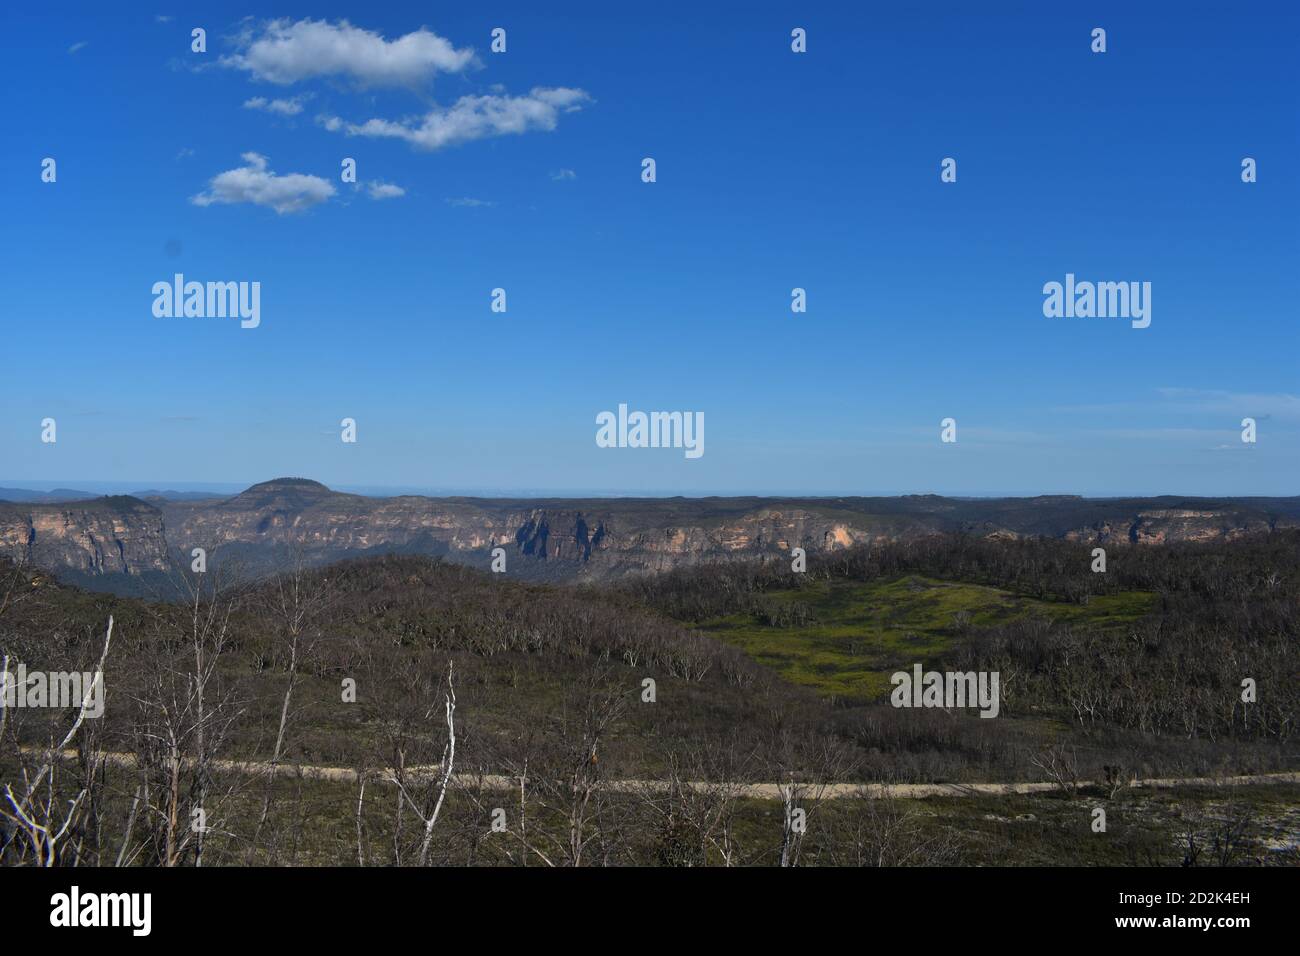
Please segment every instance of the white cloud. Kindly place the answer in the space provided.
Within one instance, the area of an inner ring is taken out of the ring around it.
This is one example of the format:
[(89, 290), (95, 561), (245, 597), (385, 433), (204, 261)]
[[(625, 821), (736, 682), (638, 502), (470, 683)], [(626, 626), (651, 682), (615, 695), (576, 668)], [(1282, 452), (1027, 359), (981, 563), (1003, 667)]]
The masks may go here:
[(324, 179), (313, 175), (299, 174), (278, 175), (267, 168), (268, 158), (253, 152), (242, 154), (246, 166), (220, 173), (211, 180), (208, 191), (192, 197), (191, 201), (196, 205), (204, 207), (215, 204), (249, 203), (271, 208), (278, 214), (300, 212), (324, 201), (335, 194), (335, 187)]
[(176, 157), (178, 160), (188, 158), (193, 156), (197, 153), (193, 148), (187, 147), (182, 147), (178, 152)]
[(1270, 393), (1251, 393), (1209, 389), (1164, 387), (1154, 389), (1155, 400), (1146, 401), (1136, 400), (1056, 406), (1057, 411), (1082, 413), (1122, 413), (1134, 415), (1153, 414), (1166, 418), (1171, 414), (1196, 415), (1200, 417), (1215, 416), (1226, 418), (1247, 416), (1262, 420), (1273, 418), (1285, 421), (1300, 421), (1300, 395), (1280, 392)]
[(551, 174), (551, 178), (555, 181), (564, 181), (577, 180), (576, 172), (571, 169), (563, 168)]
[(308, 19), (293, 22), (286, 18), (267, 22), (259, 29), (246, 32), (239, 40), (240, 52), (221, 59), (222, 64), (247, 71), (258, 79), (282, 85), (329, 76), (347, 76), (366, 86), (413, 86), (431, 79), (436, 72), (457, 73), (476, 62), (472, 48), (457, 50), (451, 42), (423, 28), (389, 41), (378, 33), (358, 28), (343, 19), (336, 24)]
[(1160, 388), (1156, 390), (1165, 401), (1200, 411), (1229, 415), (1244, 414), (1261, 419), (1275, 416), (1284, 420), (1300, 420), (1300, 396), (1287, 393), (1247, 393), (1219, 390), (1184, 388)]
[(370, 198), (377, 200), (400, 197), (405, 195), (405, 189), (394, 184), (385, 183), (380, 181), (372, 181), (366, 185)]
[(159, 23), (167, 23), (172, 21), (173, 17), (169, 15), (155, 15), (155, 21)]
[(326, 129), (333, 131), (343, 130), (349, 135), (402, 139), (419, 149), (430, 151), (448, 146), (492, 136), (523, 133), (532, 130), (554, 130), (560, 113), (580, 110), (591, 98), (585, 91), (578, 89), (536, 87), (524, 96), (480, 95), (463, 96), (449, 108), (436, 107), (418, 122), (371, 119), (361, 124), (348, 123), (336, 117), (324, 116), (317, 119)]
[(260, 96), (247, 99), (242, 106), (247, 109), (253, 109), (285, 116), (293, 116), (302, 112), (302, 102), (305, 97), (296, 97), (288, 99), (268, 99)]
[(482, 207), (491, 207), (497, 205), (493, 202), (468, 197), (463, 197), (459, 198), (449, 198), (444, 201), (455, 207), (473, 208)]
[(74, 54), (89, 45), (89, 41), (78, 41), (70, 46), (67, 51), (70, 54)]

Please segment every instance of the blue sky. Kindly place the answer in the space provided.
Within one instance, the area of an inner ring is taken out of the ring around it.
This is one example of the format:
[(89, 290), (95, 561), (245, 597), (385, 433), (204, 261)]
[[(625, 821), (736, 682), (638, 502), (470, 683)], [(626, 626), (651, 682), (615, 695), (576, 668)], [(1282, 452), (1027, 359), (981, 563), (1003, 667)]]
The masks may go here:
[[(1300, 184), (1293, 172), (1300, 145), (1300, 16), (1293, 5), (1119, 4), (817, 4), (567, 4), (561, 14), (530, 4), (324, 4), (119, 11), (100, 4), (5, 10), (7, 146), (0, 154), (6, 308), (0, 402), (0, 484), (245, 484), (293, 473), (342, 487), (623, 493), (1296, 494), (1300, 463)], [(704, 412), (706, 454), (691, 461), (678, 449), (597, 448), (595, 415), (618, 407)], [(151, 287), (178, 272), (193, 280), (261, 282), (261, 326), (248, 330), (227, 319), (153, 317)], [(1069, 273), (1082, 280), (1151, 282), (1152, 326), (1134, 330), (1126, 319), (1044, 318), (1042, 286)], [(357, 160), (357, 186), (339, 181), (342, 158)], [(791, 288), (807, 289), (808, 312), (791, 313)], [(957, 443), (940, 443), (942, 418), (957, 419)], [(191, 28), (207, 29), (207, 53), (191, 53)], [(1241, 182), (1242, 157), (1258, 161), (1258, 183)], [(807, 29), (808, 53), (790, 51), (792, 28)], [(957, 183), (940, 182), (942, 158), (957, 159)], [(357, 420), (358, 442), (339, 441), (342, 418)], [(506, 53), (489, 52), (493, 27), (507, 30)], [(1245, 416), (1258, 420), (1257, 443), (1239, 440)], [(1107, 52), (1091, 53), (1091, 29), (1107, 29)], [(494, 287), (507, 289), (507, 313), (489, 310)], [(57, 420), (57, 443), (40, 442), (43, 418)], [(57, 160), (57, 182), (41, 182), (42, 158)], [(640, 181), (645, 156), (657, 160), (657, 183)], [(380, 183), (403, 194), (372, 199)]]

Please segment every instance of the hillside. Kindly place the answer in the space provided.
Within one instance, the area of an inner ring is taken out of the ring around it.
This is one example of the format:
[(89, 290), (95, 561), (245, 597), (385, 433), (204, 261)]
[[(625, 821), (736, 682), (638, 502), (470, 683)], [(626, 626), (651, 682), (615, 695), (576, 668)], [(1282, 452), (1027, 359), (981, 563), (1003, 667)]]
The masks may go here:
[[(1165, 792), (1127, 786), (1132, 779), (1233, 776), (1293, 770), (1299, 532), (1236, 541), (1128, 550), (1104, 577), (1088, 570), (1088, 548), (1075, 542), (934, 537), (813, 558), (805, 575), (791, 575), (787, 562), (731, 563), (631, 578), (612, 588), (539, 586), (420, 556), (374, 556), (237, 585), (218, 571), (192, 578), (194, 603), (155, 603), (88, 592), (0, 559), (0, 650), (31, 668), (81, 670), (96, 660), (109, 614), (116, 629), (105, 673), (107, 707), (59, 778), (61, 788), (95, 787), (100, 823), (73, 841), (87, 863), (117, 852), (136, 787), (173, 795), (182, 820), (200, 803), (216, 825), (207, 862), (414, 862), (422, 834), (414, 811), (431, 808), (454, 712), (456, 778), (435, 847), (439, 862), (770, 863), (782, 852), (780, 785), (797, 784), (799, 803), (818, 815), (804, 847), (810, 862), (1017, 863), (1178, 863), (1188, 836), (1209, 848), (1233, 834), (1222, 861), (1294, 862), (1294, 784)], [(882, 697), (888, 672), (913, 665), (999, 671), (1007, 681), (998, 720), (960, 711), (895, 709)], [(1036, 782), (1034, 792), (823, 801), (826, 784)], [(15, 742), (37, 747), (70, 720), (67, 712), (14, 710), (0, 748), (0, 778), (16, 773)], [(147, 811), (129, 838), (145, 864), (192, 857), (193, 843), (175, 844), (167, 813)], [(1113, 840), (1077, 840), (1098, 801), (1113, 814)], [(1259, 680), (1259, 702), (1246, 711), (1237, 701), (1242, 667)], [(507, 807), (504, 835), (489, 839), (485, 819)]]
[(949, 532), (1003, 538), (1038, 536), (1111, 546), (1228, 540), (1300, 526), (1300, 498), (1220, 499), (1177, 498), (1089, 499), (1068, 496), (976, 500), (921, 496), (890, 498), (507, 499), (398, 497), (377, 498), (341, 493), (308, 479), (284, 478), (258, 484), (231, 498), (198, 500), (106, 498), (64, 503), (0, 502), (0, 552), (92, 587), (142, 595), (157, 589), (173, 558), (204, 547), (211, 557), (237, 560), (254, 576), (300, 555), (313, 565), (375, 553), (422, 554), (487, 569), (494, 548), (504, 548), (510, 577), (543, 581), (603, 580), (643, 571), (664, 571), (695, 564), (789, 554), (797, 546), (811, 554), (832, 552), (863, 544), (917, 539)]

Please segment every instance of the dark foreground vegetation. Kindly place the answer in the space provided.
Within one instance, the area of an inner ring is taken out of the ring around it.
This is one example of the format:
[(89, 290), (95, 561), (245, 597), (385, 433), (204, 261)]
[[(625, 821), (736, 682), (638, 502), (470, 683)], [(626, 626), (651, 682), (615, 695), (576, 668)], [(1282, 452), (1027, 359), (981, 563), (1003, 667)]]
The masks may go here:
[[(293, 561), (276, 577), (243, 583), (221, 568), (174, 576), (187, 601), (153, 602), (82, 592), (22, 566), (0, 565), (0, 653), (34, 671), (91, 671), (104, 656), (106, 713), (76, 724), (77, 709), (5, 709), (0, 752), (0, 862), (66, 864), (400, 863), (659, 864), (1260, 863), (1295, 862), (1295, 784), (1165, 791), (1129, 788), (1133, 778), (1255, 774), (1294, 769), (1300, 599), (1300, 535), (1287, 532), (1233, 543), (1113, 549), (1105, 573), (1093, 573), (1090, 547), (1054, 541), (993, 541), (954, 536), (811, 557), (806, 574), (776, 562), (698, 567), (602, 589), (539, 587), (420, 557), (375, 557), (313, 570)], [(912, 667), (1002, 673), (999, 718), (943, 709), (891, 708), (886, 674)], [(832, 797), (828, 784), (1049, 780), (1053, 793), (927, 799)], [(1095, 807), (1110, 807), (1107, 832), (1090, 829)], [(782, 784), (764, 799), (746, 784)], [(1254, 681), (1254, 700), (1242, 701), (1245, 679)], [(308, 768), (338, 768), (328, 780)]]
[[(772, 617), (770, 594), (813, 590), (822, 580), (872, 582), (912, 575), (991, 586), (1044, 601), (1044, 612), (981, 628), (960, 617), (952, 622), (955, 639), (942, 662), (956, 669), (1002, 671), (1005, 705), (1012, 714), (1048, 713), (1090, 730), (1110, 728), (1197, 740), (1268, 740), (1284, 745), (1294, 736), (1300, 704), (1300, 532), (1281, 532), (1228, 544), (1112, 548), (1105, 573), (1094, 572), (1090, 546), (1045, 539), (1008, 541), (960, 537), (941, 537), (812, 557), (806, 574), (792, 574), (786, 564), (717, 565), (637, 579), (623, 587), (645, 603), (679, 620), (696, 623), (738, 613)], [(1097, 599), (1134, 594), (1150, 594), (1149, 612), (1117, 626), (1077, 626), (1050, 605), (1086, 607)], [(1257, 685), (1254, 703), (1242, 701), (1242, 682), (1249, 678)]]

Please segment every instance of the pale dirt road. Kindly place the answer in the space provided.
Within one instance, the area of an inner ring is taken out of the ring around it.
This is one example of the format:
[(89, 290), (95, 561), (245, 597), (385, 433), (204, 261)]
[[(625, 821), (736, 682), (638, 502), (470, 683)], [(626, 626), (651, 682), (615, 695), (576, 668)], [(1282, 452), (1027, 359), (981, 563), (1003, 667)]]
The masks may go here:
[[(1028, 782), (1024, 783), (904, 784), (799, 783), (801, 795), (822, 799), (862, 797), (875, 799), (1017, 795), (1051, 792), (1060, 788), (1053, 782)], [(281, 763), (277, 765), (260, 761), (214, 760), (213, 767), (216, 771), (255, 775), (273, 773), (278, 776), (348, 783), (358, 783), (364, 773), (351, 768)], [(1197, 786), (1228, 787), (1265, 784), (1300, 783), (1300, 771), (1268, 774), (1221, 777), (1157, 778), (1131, 781), (1128, 786), (1135, 789), (1166, 789)], [(725, 783), (691, 782), (687, 785), (694, 789), (725, 789), (739, 798), (782, 799), (786, 785), (775, 783)], [(508, 790), (519, 787), (519, 778), (500, 775), (452, 774), (452, 786), (469, 789)], [(667, 782), (648, 780), (608, 780), (599, 785), (613, 792), (660, 792), (669, 788)], [(405, 768), (407, 779), (432, 778), (440, 771), (437, 765)], [(131, 767), (135, 765), (135, 755), (126, 753), (102, 754), (104, 761), (117, 766)], [(366, 779), (392, 784), (394, 778), (390, 770), (364, 772)], [(1079, 781), (1078, 786), (1104, 786), (1100, 781)], [(63, 751), (64, 758), (76, 758), (76, 751)], [(27, 753), (40, 753), (41, 749), (24, 747)]]

